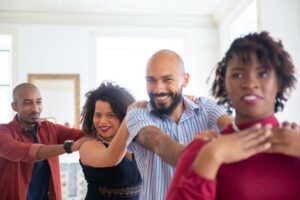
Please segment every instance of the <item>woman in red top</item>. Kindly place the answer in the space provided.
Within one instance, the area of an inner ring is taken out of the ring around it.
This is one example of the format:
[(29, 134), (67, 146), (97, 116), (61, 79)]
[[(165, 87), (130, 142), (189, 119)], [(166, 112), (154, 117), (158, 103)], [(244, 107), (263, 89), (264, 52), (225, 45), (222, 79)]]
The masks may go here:
[(223, 59), (218, 64), (216, 71), (216, 77), (213, 84), (212, 92), (220, 104), (224, 104), (228, 109), (235, 108), (235, 121), (222, 131), (222, 136), (209, 142), (195, 140), (187, 147), (179, 160), (172, 183), (167, 196), (167, 200), (180, 199), (254, 199), (258, 200), (277, 199), (300, 199), (300, 136), (299, 131), (292, 127), (280, 128), (274, 113), (283, 109), (284, 103), (287, 99), (287, 92), (295, 86), (294, 66), (289, 55), (283, 48), (281, 42), (276, 42), (266, 31), (259, 34), (255, 33), (235, 40)]

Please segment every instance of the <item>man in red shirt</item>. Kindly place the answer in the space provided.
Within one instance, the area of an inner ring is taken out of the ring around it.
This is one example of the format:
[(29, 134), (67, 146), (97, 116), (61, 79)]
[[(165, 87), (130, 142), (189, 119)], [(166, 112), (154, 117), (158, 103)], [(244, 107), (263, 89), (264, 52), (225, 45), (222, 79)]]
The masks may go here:
[[(83, 141), (78, 139), (82, 137), (83, 133), (78, 129), (67, 128), (66, 126), (55, 124), (48, 121), (40, 121), (40, 114), (42, 110), (42, 99), (39, 91), (37, 87), (29, 83), (24, 83), (15, 87), (13, 91), (13, 97), (12, 108), (17, 113), (13, 120), (7, 124), (0, 124), (0, 169), (1, 173), (0, 190), (0, 199), (16, 199), (23, 200), (40, 199), (62, 199), (61, 191), (59, 165), (58, 155), (65, 153), (70, 153), (77, 150)], [(72, 140), (78, 140), (73, 144)]]

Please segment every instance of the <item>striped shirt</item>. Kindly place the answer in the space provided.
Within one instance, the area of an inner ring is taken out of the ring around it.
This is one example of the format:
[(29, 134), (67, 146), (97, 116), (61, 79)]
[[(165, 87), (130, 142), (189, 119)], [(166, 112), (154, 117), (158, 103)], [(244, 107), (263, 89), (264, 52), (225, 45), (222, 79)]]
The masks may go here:
[[(213, 101), (203, 97), (200, 97), (196, 103), (184, 98), (184, 104), (185, 108), (179, 120), (178, 124), (168, 117), (160, 118), (150, 113), (152, 109), (149, 103), (146, 109), (134, 107), (129, 110), (126, 117), (126, 121), (130, 136), (131, 139), (135, 137), (142, 128), (148, 126), (155, 126), (157, 127), (180, 143), (185, 145), (192, 141), (195, 134), (208, 129), (214, 129), (218, 131), (217, 120), (221, 115), (225, 114), (225, 109), (217, 105)], [(148, 150), (142, 147), (133, 141), (129, 146), (130, 151), (134, 152), (138, 167), (142, 177), (142, 187), (139, 200), (164, 200), (174, 172), (174, 168), (162, 160), (159, 156)]]

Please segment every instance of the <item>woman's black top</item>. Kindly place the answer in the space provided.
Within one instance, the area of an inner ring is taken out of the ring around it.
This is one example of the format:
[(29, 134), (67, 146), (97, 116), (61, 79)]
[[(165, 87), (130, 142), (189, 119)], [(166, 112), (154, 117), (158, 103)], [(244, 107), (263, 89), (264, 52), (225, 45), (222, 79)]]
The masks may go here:
[(140, 174), (138, 170), (137, 165), (133, 155), (133, 160), (131, 161), (124, 157), (120, 163), (116, 166), (112, 167), (98, 168), (91, 167), (85, 165), (80, 162), (82, 167), (85, 178), (88, 184), (87, 194), (85, 199), (88, 200), (122, 200), (138, 200), (142, 182)]

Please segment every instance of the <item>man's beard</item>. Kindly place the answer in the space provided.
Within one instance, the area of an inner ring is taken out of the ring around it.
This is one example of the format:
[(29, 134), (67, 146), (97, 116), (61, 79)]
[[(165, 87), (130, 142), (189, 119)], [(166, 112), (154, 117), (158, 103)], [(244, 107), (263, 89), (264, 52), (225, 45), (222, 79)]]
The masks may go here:
[[(167, 93), (161, 93), (157, 94), (153, 93), (149, 93), (150, 101), (150, 105), (151, 105), (153, 109), (152, 113), (161, 117), (164, 115), (166, 115), (170, 116), (175, 110), (179, 104), (180, 103), (182, 102), (182, 90), (177, 93), (171, 93), (173, 92)], [(170, 96), (172, 99), (173, 100), (170, 106), (167, 107), (163, 106), (158, 107), (155, 103), (154, 98), (158, 96)]]

